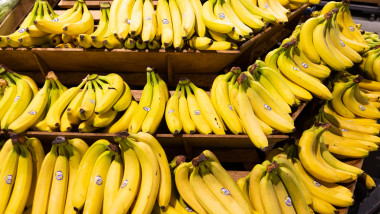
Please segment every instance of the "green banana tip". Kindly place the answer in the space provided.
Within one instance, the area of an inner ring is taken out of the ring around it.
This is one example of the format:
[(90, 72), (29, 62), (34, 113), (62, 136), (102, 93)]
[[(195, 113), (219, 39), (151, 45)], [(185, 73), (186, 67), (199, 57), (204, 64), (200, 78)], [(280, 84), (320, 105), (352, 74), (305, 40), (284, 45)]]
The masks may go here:
[(122, 132), (117, 132), (114, 137), (115, 142), (119, 142), (123, 139), (128, 137), (130, 134), (126, 131), (120, 131)]
[(66, 142), (66, 138), (63, 136), (58, 136), (52, 141), (52, 145), (56, 145), (61, 144), (65, 142)]
[(233, 72), (234, 74), (241, 73), (241, 68), (239, 67), (232, 67), (230, 70), (230, 72)]
[(182, 85), (186, 85), (190, 83), (190, 80), (186, 77), (181, 77), (179, 80), (179, 84)]
[(247, 79), (247, 77), (245, 73), (241, 73), (237, 79), (237, 83), (238, 81), (239, 85), (242, 84), (245, 79)]
[(87, 81), (93, 81), (99, 78), (99, 75), (97, 74), (91, 74), (93, 75), (89, 75), (87, 78)]
[(253, 74), (256, 70), (257, 69), (259, 68), (259, 65), (255, 63), (251, 65), (248, 67), (248, 69), (249, 73)]
[(199, 166), (199, 164), (209, 159), (202, 153), (198, 156), (196, 157), (192, 160), (192, 165), (195, 167)]

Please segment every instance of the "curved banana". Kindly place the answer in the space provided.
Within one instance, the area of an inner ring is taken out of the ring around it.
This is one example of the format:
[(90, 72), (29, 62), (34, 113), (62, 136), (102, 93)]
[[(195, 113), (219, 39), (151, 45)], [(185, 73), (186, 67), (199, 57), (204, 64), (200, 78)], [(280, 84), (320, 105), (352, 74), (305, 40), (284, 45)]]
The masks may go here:
[(354, 84), (356, 84), (352, 81), (349, 81), (345, 83), (335, 82), (334, 87), (332, 92), (333, 98), (331, 101), (331, 104), (335, 111), (340, 115), (346, 118), (355, 118), (355, 114), (350, 111), (344, 104), (342, 99), (344, 92), (345, 94), (346, 89), (350, 87)]
[(68, 139), (68, 144), (64, 146), (67, 151), (67, 153), (69, 161), (69, 169), (68, 174), (67, 195), (65, 204), (64, 213), (70, 214), (68, 213), (75, 213), (74, 208), (72, 204), (72, 199), (73, 189), (80, 163), (82, 155), (77, 151), (73, 145), (69, 143)]
[(169, 98), (165, 111), (165, 120), (168, 127), (170, 131), (173, 135), (178, 134), (181, 132), (182, 128), (182, 122), (181, 122), (179, 109), (178, 96), (179, 90), (181, 86), (179, 85), (177, 85), (174, 95)]
[(134, 3), (133, 7), (132, 7), (130, 24), (129, 29), (129, 34), (133, 37), (139, 36), (141, 32), (143, 27), (142, 28), (143, 22), (143, 0), (136, 0)]
[(112, 205), (120, 187), (122, 181), (124, 168), (122, 159), (120, 154), (116, 153), (114, 158), (111, 163), (107, 176), (107, 179), (105, 180), (104, 193), (103, 206), (103, 210), (107, 213), (112, 209)]
[(263, 30), (265, 26), (264, 22), (263, 22), (249, 11), (239, 0), (232, 0), (228, 1), (230, 2), (232, 7), (235, 12), (235, 14), (239, 17), (242, 22), (257, 32)]
[(129, 106), (128, 108), (120, 119), (109, 127), (107, 128), (105, 132), (110, 133), (116, 133), (120, 131), (124, 131), (128, 129), (130, 121), (131, 121), (134, 113), (137, 110), (138, 104), (137, 102), (133, 100)]
[(0, 202), (0, 210), (3, 214), (5, 210), (6, 210), (9, 199), (11, 196), (12, 189), (17, 175), (18, 164), (20, 152), (19, 147), (16, 145), (12, 145), (11, 139), (10, 141), (9, 139), (10, 145), (9, 143), (10, 147), (9, 153), (7, 153), (4, 157), (2, 164), (2, 169), (1, 167), (0, 174), (2, 178), (3, 178), (0, 183), (0, 187), (2, 191), (2, 193), (0, 196), (1, 201)]
[[(314, 43), (318, 41), (314, 41), (313, 37), (314, 31), (317, 25), (323, 20), (323, 16), (318, 16), (320, 17), (311, 18), (309, 19), (302, 25), (299, 36), (299, 46), (300, 50), (304, 52), (304, 53), (313, 63), (318, 64), (320, 63), (321, 59), (320, 55), (317, 51), (315, 47), (316, 47)], [(318, 38), (322, 40), (323, 36)]]
[(276, 194), (277, 200), (279, 204), (282, 213), (284, 213), (295, 214), (296, 212), (292, 202), (293, 202), (283, 183), (278, 175), (274, 173), (271, 173), (271, 177), (270, 178), (272, 182), (273, 187)]
[(272, 183), (271, 177), (271, 173), (267, 172), (261, 179), (259, 183), (259, 186), (260, 198), (262, 202), (266, 201), (268, 202), (270, 201), (272, 203), (263, 203), (263, 207), (264, 213), (268, 213), (279, 214), (281, 213), (281, 209), (278, 201), (277, 200), (276, 194)]
[(261, 180), (265, 174), (267, 170), (267, 166), (265, 166), (261, 164), (258, 164), (254, 166), (249, 175), (250, 175), (249, 184), (249, 191), (250, 201), (252, 204), (256, 212), (263, 213), (264, 211), (263, 203), (261, 202), (260, 191), (259, 185)]
[(87, 88), (84, 88), (85, 92), (84, 93), (82, 102), (78, 110), (79, 110), (78, 115), (81, 120), (87, 120), (94, 114), (96, 103), (96, 96), (92, 81), (91, 81), (87, 84)]
[(181, 95), (179, 99), (179, 114), (183, 127), (184, 132), (188, 134), (194, 134), (196, 131), (196, 126), (194, 122), (191, 117), (189, 110), (189, 106), (188, 106), (186, 97), (185, 96), (185, 86), (181, 86)]

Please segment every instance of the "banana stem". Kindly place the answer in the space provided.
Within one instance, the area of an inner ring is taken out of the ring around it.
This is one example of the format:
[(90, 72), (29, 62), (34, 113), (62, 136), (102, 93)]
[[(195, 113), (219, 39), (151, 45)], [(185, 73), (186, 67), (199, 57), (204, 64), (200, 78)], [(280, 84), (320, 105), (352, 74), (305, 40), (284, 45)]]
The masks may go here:
[(67, 144), (66, 138), (63, 136), (58, 136), (52, 141), (52, 145), (60, 145)]

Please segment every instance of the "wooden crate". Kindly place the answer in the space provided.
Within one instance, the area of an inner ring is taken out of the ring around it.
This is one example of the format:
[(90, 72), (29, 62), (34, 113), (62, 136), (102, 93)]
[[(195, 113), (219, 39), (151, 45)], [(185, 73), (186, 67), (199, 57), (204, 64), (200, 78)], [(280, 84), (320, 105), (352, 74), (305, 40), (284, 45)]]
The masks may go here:
[[(180, 77), (186, 75), (195, 73), (200, 76), (198, 85), (203, 86), (210, 86), (217, 73), (230, 66), (241, 66), (245, 69), (250, 64), (258, 57), (266, 52), (290, 33), (297, 24), (308, 4), (307, 4), (289, 14), (289, 23), (281, 25), (272, 25), (243, 44), (239, 50), (217, 51), (199, 51), (188, 49), (177, 52), (173, 50), (156, 50), (158, 51), (146, 50), (142, 51), (136, 50), (117, 49), (113, 50), (101, 49), (91, 49), (85, 50), (81, 48), (66, 49), (54, 48), (34, 48), (30, 49), (22, 48), (7, 48), (0, 50), (0, 64), (4, 64), (17, 72), (28, 74), (32, 74), (39, 71), (39, 64), (35, 57), (38, 56), (39, 60), (44, 61), (50, 69), (58, 73), (70, 76), (71, 81), (77, 75), (74, 73), (82, 73), (113, 72), (124, 73), (128, 76), (139, 76), (139, 73), (144, 73), (147, 66), (152, 66), (163, 72), (163, 76), (170, 86), (174, 86)], [(7, 19), (0, 27), (0, 34), (5, 35), (12, 33), (30, 10), (33, 6), (34, 0), (24, 0), (21, 8), (17, 7), (10, 15), (11, 19)], [(99, 10), (91, 10), (94, 15), (95, 19), (99, 18)], [(64, 4), (73, 3), (73, 1), (61, 1), (59, 4), (62, 8)], [(137, 80), (132, 83), (138, 86), (144, 85), (145, 83)], [(36, 78), (38, 83), (43, 83), (43, 78)], [(57, 4), (57, 0), (48, 1), (53, 5)], [(90, 4), (100, 1), (85, 1)], [(57, 13), (63, 12), (57, 6)]]
[[(241, 178), (246, 176), (251, 172), (249, 171), (244, 171), (228, 170), (228, 172), (232, 177), (235, 181), (236, 181)], [(349, 160), (344, 162), (346, 163), (359, 168), (362, 168), (363, 163), (364, 159), (352, 159), (354, 160)], [(350, 189), (352, 193), (355, 191), (356, 183), (357, 185), (357, 180), (353, 182), (348, 184), (341, 184), (343, 185)], [(339, 210), (339, 214), (347, 214), (349, 208), (342, 208), (340, 209)]]

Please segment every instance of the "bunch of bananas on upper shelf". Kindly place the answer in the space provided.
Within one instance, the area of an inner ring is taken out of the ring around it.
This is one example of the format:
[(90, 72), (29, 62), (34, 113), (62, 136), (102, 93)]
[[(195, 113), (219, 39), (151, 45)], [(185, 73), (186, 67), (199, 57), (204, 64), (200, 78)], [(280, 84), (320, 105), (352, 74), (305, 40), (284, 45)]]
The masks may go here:
[(139, 103), (133, 100), (128, 102), (130, 102), (129, 106), (121, 117), (105, 130), (104, 132), (110, 133), (114, 133), (127, 130), (131, 133), (136, 133), (140, 131), (147, 132), (152, 134), (155, 133), (160, 124), (163, 117), (164, 116), (165, 106), (168, 99), (169, 95), (168, 89), (166, 84), (159, 76), (156, 72), (154, 68), (148, 67), (147, 70), (147, 82), (142, 92)]
[(120, 48), (135, 49), (155, 49), (172, 47), (176, 50), (181, 50), (187, 43), (192, 49), (205, 50), (221, 50), (238, 49), (237, 43), (241, 43), (264, 29), (267, 23), (287, 23), (290, 11), (298, 8), (309, 1), (305, 0), (261, 0), (257, 1), (237, 0), (210, 0), (203, 3), (199, 0), (159, 0), (155, 8), (151, 0), (114, 0), (111, 6), (107, 3), (100, 3), (101, 16), (97, 27), (94, 32), (94, 18), (83, 0), (78, 0), (72, 7), (60, 15), (56, 14), (47, 1), (38, 0), (17, 31), (7, 36), (0, 36), (0, 47), (34, 47), (38, 46), (68, 48), (79, 47), (88, 48), (92, 47), (114, 49)]
[(360, 64), (359, 66), (361, 73), (362, 74), (367, 78), (371, 80), (375, 80), (379, 82), (380, 80), (380, 46), (378, 45), (364, 54), (363, 56), (363, 60)]
[(0, 151), (0, 175), (2, 179), (0, 181), (0, 190), (1, 194), (0, 209), (0, 213), (23, 213), (24, 209), (31, 209), (33, 204), (34, 196), (35, 192), (40, 192), (36, 187), (37, 179), (41, 168), (44, 157), (44, 150), (40, 141), (35, 138), (27, 138), (14, 134), (7, 140)]
[(265, 150), (268, 145), (266, 135), (275, 134), (276, 130), (285, 133), (290, 133), (295, 129), (292, 117), (288, 114), (292, 112), (290, 106), (294, 108), (297, 104), (295, 97), (281, 76), (272, 69), (266, 66), (264, 62), (259, 60), (254, 64), (249, 66), (247, 71), (243, 72), (237, 67), (232, 68), (227, 74), (219, 75), (215, 80), (211, 89), (211, 100), (218, 114), (226, 126), (232, 133), (237, 134), (246, 133), (257, 148)]
[(184, 157), (175, 159), (171, 164), (176, 188), (179, 194), (172, 200), (176, 200), (180, 210), (186, 210), (202, 214), (211, 213), (242, 213), (249, 214), (258, 213), (253, 210), (252, 205), (249, 200), (240, 189), (233, 179), (221, 165), (218, 159), (212, 152), (205, 150), (197, 157), (190, 162), (184, 162)]
[[(168, 101), (165, 111), (165, 117), (168, 128), (172, 134), (176, 134), (180, 133), (182, 129), (187, 134), (193, 134), (197, 131), (202, 134), (210, 134), (212, 133), (220, 135), (224, 135), (225, 133), (224, 125), (221, 119), (217, 113), (215, 107), (212, 103), (208, 94), (202, 89), (196, 86), (188, 79), (183, 79), (179, 81), (174, 94)], [(179, 97), (179, 91), (181, 92)]]

